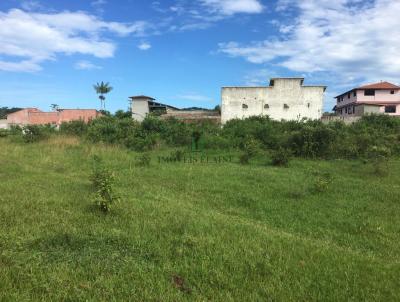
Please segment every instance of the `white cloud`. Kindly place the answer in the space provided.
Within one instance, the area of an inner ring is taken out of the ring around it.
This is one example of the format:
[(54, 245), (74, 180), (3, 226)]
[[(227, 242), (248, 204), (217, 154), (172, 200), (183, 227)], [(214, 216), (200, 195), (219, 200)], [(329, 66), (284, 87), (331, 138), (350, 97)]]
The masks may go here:
[(139, 49), (145, 51), (150, 49), (152, 47), (151, 44), (150, 44), (147, 42), (142, 42), (137, 46), (138, 48)]
[(40, 2), (31, 0), (26, 0), (28, 1), (22, 1), (21, 6), (21, 8), (27, 11), (31, 11), (40, 9), (42, 8), (42, 4), (41, 6)]
[(9, 62), (0, 60), (0, 71), (24, 72), (34, 72), (39, 71), (42, 69), (40, 65), (33, 61), (28, 60), (24, 60), (17, 62)]
[(79, 70), (89, 70), (102, 69), (102, 67), (94, 64), (88, 61), (80, 61), (76, 63), (74, 67)]
[(96, 1), (92, 1), (91, 4), (93, 6), (101, 6), (107, 4), (107, 1), (105, 0), (94, 0)]
[(261, 13), (264, 11), (264, 7), (259, 0), (182, 0), (176, 0), (174, 4), (169, 7), (169, 12), (173, 17), (174, 23), (169, 25), (170, 31), (177, 31), (200, 30), (208, 28), (217, 22), (232, 17), (237, 14), (254, 14)]
[(280, 33), (280, 38), (270, 38), (264, 41), (255, 42), (245, 45), (235, 42), (223, 43), (219, 45), (220, 51), (234, 57), (242, 57), (253, 63), (273, 63), (296, 72), (329, 72), (342, 79), (353, 78), (371, 81), (383, 79), (395, 79), (400, 77), (400, 1), (386, 0), (365, 1), (355, 0), (280, 0), (276, 9), (285, 13), (300, 12), (294, 21), (283, 24), (276, 24)]
[(105, 12), (104, 7), (107, 3), (107, 1), (105, 0), (96, 0), (91, 2), (91, 5), (99, 15), (101, 15)]
[(106, 32), (122, 36), (133, 35), (142, 36), (149, 27), (148, 23), (140, 21), (133, 23), (127, 24), (115, 22), (105, 22), (92, 15), (83, 12), (39, 13), (33, 13), (27, 12), (17, 9), (13, 9), (6, 13), (0, 12), (0, 70), (9, 71), (20, 71), (33, 72), (41, 69), (41, 63), (48, 60), (55, 60), (58, 54), (80, 54), (91, 55), (100, 58), (108, 58), (113, 56), (116, 48), (115, 44), (108, 39), (102, 38), (102, 35)]
[(223, 15), (232, 15), (238, 13), (248, 13), (246, 14), (261, 13), (265, 7), (261, 4), (259, 0), (200, 0), (201, 3), (216, 12)]

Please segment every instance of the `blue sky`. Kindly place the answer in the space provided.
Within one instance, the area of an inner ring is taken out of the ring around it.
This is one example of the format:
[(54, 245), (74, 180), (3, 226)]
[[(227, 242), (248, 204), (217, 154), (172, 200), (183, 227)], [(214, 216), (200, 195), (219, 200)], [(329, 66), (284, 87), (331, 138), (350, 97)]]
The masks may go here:
[(266, 85), (270, 77), (287, 76), (304, 76), (307, 84), (328, 85), (324, 109), (329, 110), (333, 107), (333, 96), (349, 88), (365, 83), (387, 80), (400, 83), (400, 1), (388, 0), (160, 0), (75, 0), (63, 1), (37, 0), (33, 1), (1, 0), (0, 8), (0, 106), (38, 107), (46, 111), (53, 102), (64, 108), (99, 108), (100, 104), (92, 87), (97, 81), (109, 81), (114, 88), (107, 98), (106, 107), (111, 111), (128, 108), (128, 96), (143, 94), (152, 96), (163, 102), (180, 107), (198, 106), (211, 108), (220, 103), (220, 86), (241, 85)]

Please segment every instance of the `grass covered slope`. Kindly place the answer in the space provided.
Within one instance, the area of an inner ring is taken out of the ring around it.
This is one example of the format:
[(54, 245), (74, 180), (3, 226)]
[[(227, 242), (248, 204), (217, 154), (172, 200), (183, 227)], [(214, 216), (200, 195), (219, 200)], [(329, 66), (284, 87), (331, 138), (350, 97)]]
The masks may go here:
[[(0, 139), (0, 301), (52, 300), (127, 301), (177, 301), (181, 300), (244, 301), (350, 301), (400, 301), (400, 160), (391, 160), (389, 174), (383, 178), (374, 174), (370, 166), (358, 161), (293, 161), (288, 168), (277, 168), (265, 165), (265, 159), (258, 159), (247, 167), (236, 163), (210, 164), (158, 163), (156, 159), (160, 152), (152, 153), (153, 161), (150, 167), (135, 167), (135, 153), (117, 148), (81, 144), (78, 140), (57, 137), (45, 142), (26, 145), (13, 143), (6, 139)], [(117, 189), (122, 200), (106, 216), (93, 206), (90, 180), (91, 159), (94, 154), (100, 155), (117, 176)], [(321, 173), (329, 174), (333, 180), (325, 191), (315, 192)]]

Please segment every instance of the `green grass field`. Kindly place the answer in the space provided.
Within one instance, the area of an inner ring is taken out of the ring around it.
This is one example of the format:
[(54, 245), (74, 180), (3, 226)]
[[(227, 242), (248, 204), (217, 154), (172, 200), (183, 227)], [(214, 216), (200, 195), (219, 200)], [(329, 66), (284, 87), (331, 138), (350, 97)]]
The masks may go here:
[[(400, 160), (391, 160), (388, 176), (375, 175), (371, 166), (360, 161), (317, 161), (293, 160), (288, 168), (277, 168), (266, 164), (267, 160), (260, 157), (247, 166), (240, 165), (235, 157), (232, 163), (213, 164), (158, 163), (156, 159), (162, 151), (152, 153), (153, 160), (150, 167), (136, 167), (136, 153), (114, 147), (88, 145), (71, 138), (63, 139), (59, 137), (46, 142), (31, 144), (14, 143), (4, 138), (0, 142), (0, 301), (280, 301), (400, 301)], [(90, 179), (91, 159), (94, 154), (100, 155), (117, 176), (116, 188), (122, 199), (106, 216), (93, 205)], [(321, 173), (329, 173), (333, 180), (325, 191), (315, 193), (313, 188)]]

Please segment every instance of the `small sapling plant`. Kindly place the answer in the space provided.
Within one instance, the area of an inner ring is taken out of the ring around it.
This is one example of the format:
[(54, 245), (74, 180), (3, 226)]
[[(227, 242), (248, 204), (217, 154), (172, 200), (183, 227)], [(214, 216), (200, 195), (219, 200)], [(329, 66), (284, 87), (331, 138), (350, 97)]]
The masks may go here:
[(107, 168), (104, 165), (101, 158), (98, 156), (93, 156), (93, 169), (91, 177), (92, 184), (95, 191), (94, 198), (95, 203), (104, 213), (108, 213), (111, 209), (112, 204), (117, 203), (120, 199), (114, 190), (114, 186), (115, 178), (114, 174)]

